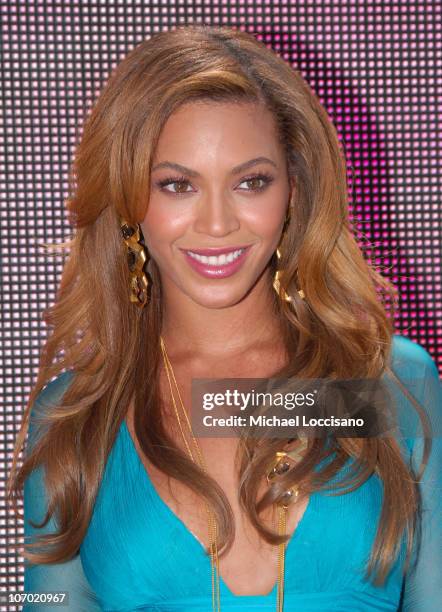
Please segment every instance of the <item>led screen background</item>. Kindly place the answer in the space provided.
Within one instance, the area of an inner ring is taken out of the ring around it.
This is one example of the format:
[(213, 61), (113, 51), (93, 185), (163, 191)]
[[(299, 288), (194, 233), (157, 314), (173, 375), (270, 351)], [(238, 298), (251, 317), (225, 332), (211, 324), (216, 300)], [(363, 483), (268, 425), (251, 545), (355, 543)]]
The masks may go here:
[[(40, 313), (53, 302), (62, 267), (62, 257), (45, 255), (41, 242), (60, 242), (71, 235), (63, 205), (68, 186), (68, 171), (82, 120), (113, 67), (137, 44), (155, 32), (192, 22), (234, 26), (253, 33), (301, 71), (326, 108), (338, 130), (348, 160), (351, 210), (361, 237), (372, 243), (372, 258), (399, 290), (401, 311), (395, 322), (396, 330), (425, 346), (442, 371), (441, 282), (441, 164), (442, 6), (439, 2), (411, 1), (318, 0), (282, 2), (182, 2), (92, 1), (84, 2), (29, 1), (2, 2), (2, 52), (1, 75), (3, 128), (0, 153), (2, 292), (1, 386), (0, 476), (4, 485), (14, 440), (38, 364), (39, 353), (47, 332)], [(1, 502), (1, 589), (18, 590), (23, 586), (23, 559), (8, 551), (8, 543), (22, 536), (22, 529)]]

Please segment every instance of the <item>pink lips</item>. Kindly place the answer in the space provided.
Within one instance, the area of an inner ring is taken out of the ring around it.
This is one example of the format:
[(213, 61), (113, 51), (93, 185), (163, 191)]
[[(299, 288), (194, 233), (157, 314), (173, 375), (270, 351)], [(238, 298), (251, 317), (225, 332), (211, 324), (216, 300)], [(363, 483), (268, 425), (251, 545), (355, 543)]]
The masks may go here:
[(245, 250), (233, 261), (220, 265), (210, 265), (199, 261), (194, 258), (186, 251), (181, 249), (186, 258), (186, 259), (193, 269), (206, 278), (224, 278), (233, 275), (243, 264), (250, 249), (250, 247), (231, 247), (216, 249), (203, 249), (205, 250), (192, 249), (192, 251), (200, 255), (215, 256), (225, 253), (233, 252), (242, 248)]

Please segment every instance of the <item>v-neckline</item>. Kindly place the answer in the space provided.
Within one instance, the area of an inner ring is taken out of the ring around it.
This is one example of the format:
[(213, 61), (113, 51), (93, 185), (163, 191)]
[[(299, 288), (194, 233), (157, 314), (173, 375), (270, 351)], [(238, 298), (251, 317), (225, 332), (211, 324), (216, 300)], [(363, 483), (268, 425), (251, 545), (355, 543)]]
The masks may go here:
[[(209, 560), (205, 548), (197, 537), (187, 526), (184, 522), (170, 507), (159, 494), (154, 485), (140, 457), (131, 434), (127, 426), (125, 417), (122, 422), (122, 426), (137, 465), (142, 471), (143, 477), (158, 503), (163, 507), (166, 513), (172, 521), (177, 524), (185, 535), (203, 554), (204, 558), (208, 564)], [(294, 543), (299, 542), (300, 535), (304, 532), (311, 515), (314, 510), (313, 505), (316, 501), (316, 492), (311, 492), (308, 503), (290, 538), (287, 543), (285, 553), (286, 563), (288, 560), (288, 552), (293, 553)], [(243, 595), (234, 593), (219, 573), (220, 587), (224, 589), (231, 597), (237, 598), (260, 599), (264, 598), (268, 599), (276, 592), (278, 585), (278, 578), (269, 593), (262, 595)]]

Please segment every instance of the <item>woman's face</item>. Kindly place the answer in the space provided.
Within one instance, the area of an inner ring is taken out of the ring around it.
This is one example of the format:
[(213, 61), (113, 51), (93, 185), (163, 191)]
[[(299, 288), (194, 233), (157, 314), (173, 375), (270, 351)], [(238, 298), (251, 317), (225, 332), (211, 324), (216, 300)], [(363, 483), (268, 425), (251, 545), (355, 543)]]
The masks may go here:
[(198, 304), (211, 308), (222, 308), (236, 304), (251, 292), (261, 290), (266, 283), (271, 291), (268, 263), (279, 243), (290, 196), (290, 188), (283, 147), (279, 144), (273, 115), (263, 107), (248, 103), (241, 104), (199, 101), (187, 103), (170, 116), (161, 133), (152, 166), (150, 199), (146, 216), (141, 225), (148, 251), (159, 267), (165, 299), (174, 299), (179, 291)]

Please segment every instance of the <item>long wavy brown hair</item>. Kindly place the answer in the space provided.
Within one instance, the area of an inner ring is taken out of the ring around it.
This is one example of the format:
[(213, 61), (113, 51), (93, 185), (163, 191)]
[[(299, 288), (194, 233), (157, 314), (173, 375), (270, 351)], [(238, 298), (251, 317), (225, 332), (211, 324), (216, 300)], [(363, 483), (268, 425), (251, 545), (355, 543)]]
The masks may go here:
[[(135, 432), (146, 458), (167, 475), (183, 482), (212, 506), (218, 524), (220, 555), (229, 550), (234, 538), (233, 513), (222, 488), (173, 444), (162, 422), (162, 399), (159, 392), (160, 336), (162, 324), (160, 273), (151, 259), (151, 295), (147, 306), (141, 310), (128, 300), (129, 277), (127, 254), (120, 233), (120, 216), (133, 224), (144, 220), (149, 200), (151, 163), (161, 130), (171, 113), (190, 100), (251, 102), (263, 105), (273, 113), (286, 154), (288, 174), (295, 179), (295, 210), (281, 244), (282, 287), (295, 298), (291, 306), (274, 293), (275, 309), (282, 323), (289, 364), (273, 376), (312, 378), (377, 378), (386, 372), (410, 399), (425, 426), (425, 412), (389, 367), (393, 329), (392, 320), (398, 301), (395, 287), (376, 270), (357, 242), (350, 221), (345, 157), (335, 129), (321, 103), (299, 72), (250, 34), (229, 28), (191, 25), (158, 34), (135, 47), (115, 69), (88, 116), (72, 164), (70, 176), (71, 191), (66, 203), (74, 237), (61, 246), (69, 249), (55, 303), (43, 315), (51, 332), (42, 350), (37, 381), (32, 389), (16, 442), (7, 493), (16, 513), (26, 477), (40, 464), (45, 468), (48, 503), (47, 521), (55, 513), (60, 530), (39, 541), (49, 547), (44, 553), (31, 552), (36, 543), (27, 545), (24, 555), (32, 563), (64, 562), (78, 552), (88, 526), (107, 458), (133, 396)], [(333, 493), (342, 495), (364, 483), (375, 471), (383, 482), (383, 502), (377, 533), (365, 575), (382, 585), (406, 535), (408, 560), (418, 522), (420, 500), (418, 482), (430, 451), (427, 438), (419, 476), (411, 472), (394, 437), (374, 438), (335, 438), (331, 448), (324, 438), (311, 438), (305, 458), (261, 499), (257, 499), (257, 483), (284, 440), (239, 444), (239, 497), (252, 524), (266, 541), (275, 545), (289, 538), (270, 531), (260, 520), (260, 511), (276, 501), (289, 486), (302, 483), (303, 494), (323, 490), (350, 457), (360, 468), (344, 488)], [(31, 408), (43, 386), (66, 369), (75, 374), (60, 402), (47, 413), (47, 428), (18, 470), (19, 457), (26, 439)], [(323, 470), (315, 472), (314, 467), (328, 455), (331, 459)], [(306, 299), (297, 297), (296, 287), (302, 287)], [(276, 257), (268, 263), (276, 271)]]

